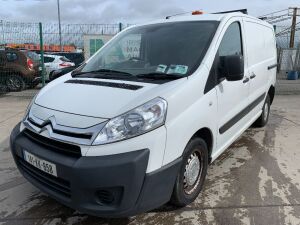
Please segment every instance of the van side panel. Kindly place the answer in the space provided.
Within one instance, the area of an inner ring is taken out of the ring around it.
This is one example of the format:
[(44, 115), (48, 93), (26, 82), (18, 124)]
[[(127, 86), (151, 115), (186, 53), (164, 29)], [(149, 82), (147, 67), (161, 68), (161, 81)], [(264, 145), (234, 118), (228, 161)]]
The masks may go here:
[(276, 40), (275, 33), (273, 27), (272, 29), (270, 28), (269, 30), (268, 28), (264, 34), (264, 37), (266, 42), (266, 46), (265, 53), (268, 60), (268, 66), (267, 71), (269, 83), (270, 84), (274, 86), (275, 86), (276, 80), (276, 74), (277, 72), (276, 67), (271, 67), (277, 64), (277, 53)]
[[(276, 76), (276, 67), (270, 70), (269, 67), (274, 65), (277, 63), (276, 44), (275, 40), (274, 31), (272, 27), (251, 19), (245, 17), (244, 22), (246, 42), (248, 69), (250, 79), (251, 77), (250, 86), (249, 97), (249, 101), (252, 102), (268, 92), (270, 86), (275, 84)], [(257, 112), (261, 111), (264, 101), (262, 101), (251, 113), (249, 116), (252, 117), (257, 114)]]
[(202, 128), (208, 128), (211, 132), (213, 136), (213, 144), (212, 148), (214, 149), (216, 141), (216, 136), (215, 131), (217, 130), (216, 126), (217, 108), (217, 101), (216, 90), (213, 89), (204, 95), (204, 89), (209, 72), (206, 66), (201, 66), (202, 68), (193, 75), (189, 77), (185, 85), (174, 93), (168, 99), (168, 114), (166, 123), (167, 133), (167, 139), (163, 165), (165, 165), (173, 161), (182, 156), (184, 150), (188, 142), (197, 131)]

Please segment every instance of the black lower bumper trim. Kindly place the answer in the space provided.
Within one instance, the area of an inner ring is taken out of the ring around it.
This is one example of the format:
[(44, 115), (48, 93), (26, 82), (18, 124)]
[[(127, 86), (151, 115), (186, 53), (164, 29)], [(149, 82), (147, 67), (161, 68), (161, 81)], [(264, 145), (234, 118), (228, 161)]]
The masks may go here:
[(43, 185), (64, 196), (68, 198), (72, 197), (71, 196), (70, 185), (70, 183), (61, 179), (56, 178), (51, 175), (50, 175), (39, 170), (32, 166), (21, 158), (17, 156), (18, 160), (18, 164), (20, 168), (27, 176), (32, 178), (33, 179), (41, 185)]
[[(11, 135), (11, 149), (13, 156), (20, 171), (24, 177), (41, 190), (65, 205), (84, 213), (101, 217), (125, 217), (153, 209), (158, 207), (169, 201), (172, 193), (178, 171), (181, 163), (181, 158), (168, 165), (152, 173), (146, 174), (149, 155), (149, 149), (139, 150), (122, 154), (94, 157), (85, 157), (75, 158), (53, 151), (46, 146), (35, 142), (19, 131), (19, 126), (16, 126)], [(23, 149), (40, 158), (55, 164), (57, 168), (57, 178), (47, 174), (35, 168), (23, 160)]]

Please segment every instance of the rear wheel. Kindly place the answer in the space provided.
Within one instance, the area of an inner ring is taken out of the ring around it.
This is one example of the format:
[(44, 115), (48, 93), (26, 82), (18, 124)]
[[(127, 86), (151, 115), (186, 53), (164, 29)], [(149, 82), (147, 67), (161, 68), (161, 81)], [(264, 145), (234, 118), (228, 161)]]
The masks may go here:
[(204, 140), (200, 138), (193, 138), (188, 144), (186, 148), (183, 156), (182, 165), (177, 177), (172, 196), (170, 203), (174, 205), (180, 207), (185, 206), (193, 202), (198, 196), (203, 186), (207, 171), (208, 163), (208, 149), (206, 144)]
[(33, 82), (29, 84), (28, 83), (28, 87), (31, 89), (33, 89), (37, 87), (39, 83), (37, 82)]
[(7, 87), (1, 84), (0, 85), (0, 95), (3, 94), (7, 93), (8, 91)]
[(264, 127), (268, 122), (270, 111), (270, 107), (271, 103), (269, 93), (266, 98), (265, 103), (264, 102), (262, 113), (260, 117), (255, 121), (254, 126), (255, 127)]
[(6, 80), (6, 84), (10, 91), (20, 91), (24, 90), (26, 86), (25, 82), (21, 76), (17, 75), (9, 75), (11, 76), (7, 76)]

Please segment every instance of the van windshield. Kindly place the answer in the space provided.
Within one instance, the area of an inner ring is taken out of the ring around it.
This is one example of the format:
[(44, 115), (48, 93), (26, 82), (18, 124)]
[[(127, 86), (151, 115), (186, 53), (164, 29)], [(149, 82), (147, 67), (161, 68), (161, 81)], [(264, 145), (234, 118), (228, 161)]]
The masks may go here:
[(192, 21), (188, 22), (172, 22), (160, 24), (142, 26), (131, 28), (121, 34), (114, 39), (107, 45), (100, 50), (82, 69), (79, 74), (86, 74), (90, 72), (106, 73), (111, 72), (109, 74), (135, 77), (154, 78), (156, 79), (165, 78), (178, 78), (187, 76), (193, 73), (199, 66), (208, 48), (218, 26), (218, 22), (214, 21)]

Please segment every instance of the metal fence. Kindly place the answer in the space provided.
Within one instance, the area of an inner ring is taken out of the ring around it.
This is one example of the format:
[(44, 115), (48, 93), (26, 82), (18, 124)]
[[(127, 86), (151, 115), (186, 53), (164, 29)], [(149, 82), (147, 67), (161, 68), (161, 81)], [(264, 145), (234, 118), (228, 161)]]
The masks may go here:
[[(124, 28), (130, 26), (130, 24), (117, 23), (119, 24), (61, 24), (62, 44), (65, 45), (69, 45), (71, 44), (77, 47), (82, 48), (83, 44), (84, 35), (114, 35)], [(12, 43), (16, 44), (33, 43), (39, 43), (39, 23), (25, 23), (5, 21), (0, 21), (0, 30), (2, 35), (0, 37), (0, 44)], [(56, 45), (60, 43), (59, 30), (58, 24), (52, 23), (43, 23), (43, 29), (44, 43), (50, 45)]]
[[(295, 71), (300, 71), (300, 44), (299, 47), (297, 49), (283, 48), (279, 49), (278, 52), (278, 61), (279, 63), (278, 70), (282, 72)], [(285, 78), (283, 77), (282, 77), (283, 79)]]
[[(278, 49), (278, 63), (277, 84), (277, 93), (282, 94), (300, 94), (300, 45), (298, 45), (298, 48), (291, 49), (289, 48), (282, 48)], [(297, 73), (298, 75), (298, 80), (297, 77)], [(290, 72), (290, 77), (289, 75)]]
[[(295, 22), (295, 29), (293, 29), (293, 16), (294, 8), (287, 9), (275, 12), (262, 16), (270, 24), (274, 25), (276, 32), (276, 38), (278, 50), (278, 62), (277, 85), (277, 93), (284, 94), (300, 94), (300, 79), (297, 79), (297, 72), (300, 73), (299, 51), (300, 39), (300, 23)], [(291, 42), (292, 44), (294, 39), (294, 48), (290, 48)], [(291, 38), (292, 33), (296, 33), (295, 34), (294, 38)]]
[[(40, 23), (31, 23), (13, 22), (0, 20), (0, 93), (4, 93), (4, 90), (19, 91), (30, 88), (36, 87), (42, 80), (49, 81), (51, 75), (57, 68), (50, 66), (52, 58), (46, 54), (60, 55), (62, 60), (61, 65), (69, 66), (73, 67), (73, 61), (76, 66), (92, 55), (107, 42), (110, 38), (121, 30), (131, 25), (129, 24), (62, 24), (60, 34), (58, 24), (50, 23), (38, 24)], [(43, 51), (47, 56), (41, 57)], [(65, 58), (69, 58), (72, 62), (68, 62)], [(41, 42), (43, 47), (41, 49)], [(60, 46), (60, 40), (62, 41)], [(41, 54), (40, 56), (36, 54)]]
[[(71, 52), (80, 57), (82, 61), (88, 58), (93, 54), (107, 41), (114, 35), (124, 28), (130, 26), (130, 24), (62, 24), (61, 29), (61, 36), (58, 32), (58, 24), (48, 23), (42, 24), (42, 29), (40, 33), (39, 23), (25, 23), (5, 21), (0, 21), (0, 50), (0, 79), (0, 94), (7, 90), (14, 91), (18, 91), (35, 88), (37, 86), (41, 86), (42, 79), (37, 79), (42, 76), (46, 82), (51, 79), (54, 69), (42, 66), (41, 61), (45, 61), (47, 65), (49, 59), (47, 55), (42, 60), (32, 52), (40, 53), (41, 47), (40, 42), (42, 37), (44, 53), (49, 54), (58, 54), (65, 55)], [(277, 77), (279, 86), (283, 87), (288, 90), (296, 90), (300, 92), (300, 85), (299, 80), (287, 81), (287, 73), (292, 70), (296, 70), (300, 71), (300, 61), (299, 47), (294, 49), (289, 49), (289, 32), (281, 32), (286, 30), (286, 26), (277, 26), (277, 31), (281, 35), (277, 35), (278, 57), (278, 75)], [(295, 42), (300, 45), (300, 29), (297, 28)], [(62, 46), (60, 46), (60, 37), (62, 41)]]
[[(281, 24), (279, 25), (273, 24), (275, 27), (276, 39), (278, 48), (289, 48), (291, 36), (291, 32), (290, 23), (286, 23), (285, 25)], [(300, 25), (297, 25), (295, 29), (295, 45), (296, 47), (299, 43), (300, 45)]]

